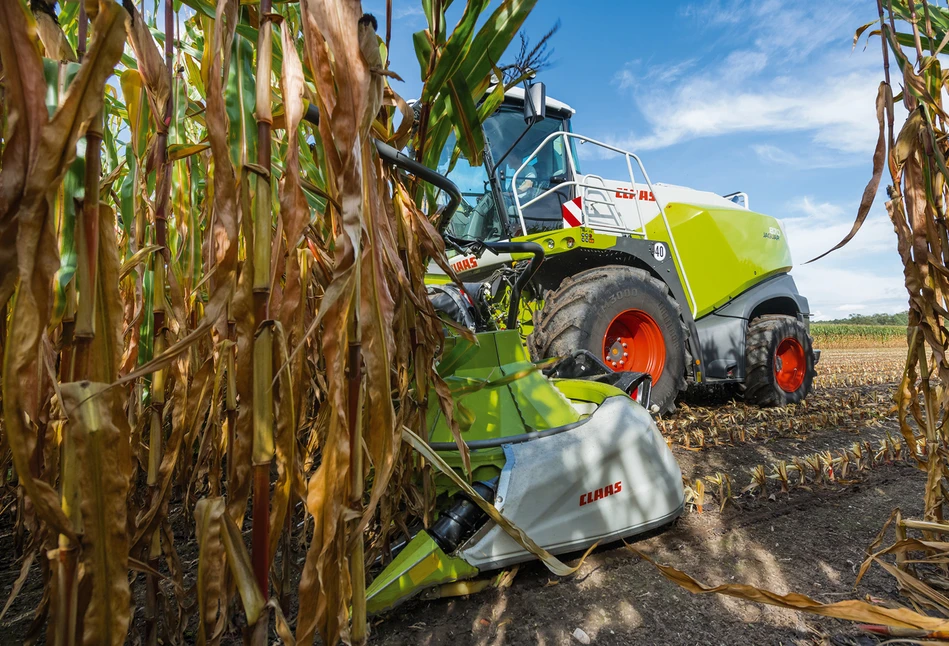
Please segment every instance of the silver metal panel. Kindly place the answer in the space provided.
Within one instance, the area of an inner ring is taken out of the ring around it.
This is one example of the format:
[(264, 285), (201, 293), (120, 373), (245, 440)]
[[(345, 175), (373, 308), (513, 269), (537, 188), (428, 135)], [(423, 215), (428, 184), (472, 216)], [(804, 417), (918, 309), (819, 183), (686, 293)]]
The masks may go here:
[[(570, 431), (529, 442), (504, 447), (507, 461), (499, 480), (496, 507), (540, 545), (552, 553), (563, 553), (583, 549), (598, 541), (609, 541), (643, 532), (674, 519), (682, 511), (683, 491), (679, 466), (648, 412), (628, 397), (608, 398), (584, 424)], [(479, 569), (491, 569), (534, 558), (500, 528), (490, 523), (461, 550), (460, 556)]]

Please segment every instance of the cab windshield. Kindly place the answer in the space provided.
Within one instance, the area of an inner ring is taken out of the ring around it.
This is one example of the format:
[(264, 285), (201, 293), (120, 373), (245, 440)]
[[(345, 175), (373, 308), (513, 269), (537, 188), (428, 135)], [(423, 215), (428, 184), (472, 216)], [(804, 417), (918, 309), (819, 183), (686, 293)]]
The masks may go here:
[[(448, 226), (448, 232), (458, 237), (488, 241), (495, 241), (509, 237), (504, 232), (485, 166), (472, 167), (466, 158), (460, 156), (449, 173), (449, 167), (456, 141), (453, 134), (447, 143), (439, 163), (438, 172), (445, 174), (457, 184), (463, 195), (463, 201)], [(543, 193), (556, 184), (567, 181), (569, 172), (563, 138), (556, 138), (545, 145), (518, 176), (517, 196), (522, 206)], [(549, 134), (567, 129), (565, 119), (549, 116), (544, 120), (536, 123), (521, 139), (502, 162), (497, 171), (504, 201), (504, 208), (510, 222), (520, 228), (515, 206), (512, 179), (515, 172)], [(504, 106), (484, 123), (484, 132), (491, 161), (498, 160), (524, 132), (526, 127), (521, 109)], [(561, 220), (558, 193), (554, 193), (524, 210), (527, 234), (561, 227)], [(554, 197), (555, 205), (546, 204), (549, 197)]]

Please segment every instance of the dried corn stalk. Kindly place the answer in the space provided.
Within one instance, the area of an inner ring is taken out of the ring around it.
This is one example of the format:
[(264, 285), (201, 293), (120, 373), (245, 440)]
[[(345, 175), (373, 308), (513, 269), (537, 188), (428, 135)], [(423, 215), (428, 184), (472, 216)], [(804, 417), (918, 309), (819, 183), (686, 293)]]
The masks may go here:
[[(480, 124), (496, 106), (503, 89), (489, 94), (490, 73), (537, 0), (505, 0), (489, 14), (484, 0), (470, 0), (454, 28), (444, 20), (445, 3), (427, 3), (430, 26), (413, 39), (423, 54), (423, 124), (388, 84), (387, 49), (357, 0), (288, 3), (187, 0), (161, 3), (163, 16), (112, 0), (61, 0), (59, 15), (33, 14), (24, 0), (0, 2), (2, 87), (0, 157), (0, 341), (3, 362), (0, 464), (15, 469), (19, 535), (25, 554), (15, 595), (41, 558), (46, 593), (27, 639), (35, 640), (46, 621), (48, 641), (58, 643), (184, 642), (190, 625), (201, 644), (233, 641), (242, 622), (252, 643), (295, 639), (284, 614), (297, 594), (296, 638), (365, 641), (364, 564), (381, 553), (392, 535), (429, 511), (414, 453), (400, 440), (403, 426), (423, 433), (427, 405), (451, 411), (450, 391), (433, 370), (443, 331), (426, 297), (423, 275), (430, 257), (447, 267), (433, 192), (381, 163), (373, 139), (411, 149), (433, 166), (453, 131), (471, 158), (480, 155)], [(131, 622), (130, 598), (144, 597), (143, 622)], [(319, 127), (302, 120), (309, 104), (320, 111)], [(178, 558), (194, 542), (197, 564)], [(196, 591), (184, 586), (191, 569), (199, 582)]]

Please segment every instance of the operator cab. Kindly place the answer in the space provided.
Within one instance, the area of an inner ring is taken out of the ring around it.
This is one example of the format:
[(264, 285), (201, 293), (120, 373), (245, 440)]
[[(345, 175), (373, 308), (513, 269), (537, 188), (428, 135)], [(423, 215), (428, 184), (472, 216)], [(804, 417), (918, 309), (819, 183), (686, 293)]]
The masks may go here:
[[(562, 227), (561, 211), (563, 204), (572, 199), (571, 187), (577, 155), (572, 151), (573, 165), (566, 149), (569, 144), (564, 137), (555, 137), (544, 143), (551, 134), (558, 132), (570, 132), (570, 119), (575, 111), (560, 101), (545, 99), (546, 113), (525, 125), (525, 90), (519, 86), (506, 91), (503, 105), (483, 124), (486, 143), (484, 166), (473, 166), (461, 155), (451, 164), (455, 146), (454, 133), (446, 145), (437, 170), (454, 181), (461, 190), (464, 200), (448, 226), (448, 233), (457, 237), (472, 240), (494, 241), (506, 239), (520, 232), (521, 226), (516, 207), (515, 192), (519, 204), (524, 205), (557, 186), (567, 184), (561, 189), (555, 190), (521, 210), (527, 234), (538, 233)], [(515, 185), (512, 177), (521, 168)], [(489, 173), (493, 170), (496, 180), (492, 183)]]

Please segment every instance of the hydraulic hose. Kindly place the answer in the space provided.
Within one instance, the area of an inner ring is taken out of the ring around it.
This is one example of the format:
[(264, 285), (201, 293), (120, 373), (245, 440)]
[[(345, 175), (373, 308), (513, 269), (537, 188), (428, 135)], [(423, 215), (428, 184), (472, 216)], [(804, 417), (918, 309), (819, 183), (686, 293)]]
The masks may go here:
[(527, 269), (519, 274), (512, 287), (509, 310), (506, 322), (507, 330), (517, 329), (517, 323), (521, 293), (525, 285), (531, 280), (538, 270), (544, 259), (545, 253), (542, 247), (534, 242), (485, 242), (484, 247), (496, 253), (528, 253), (534, 255)]
[(437, 187), (449, 195), (449, 202), (441, 218), (439, 229), (440, 233), (444, 230), (461, 201), (462, 195), (455, 183), (443, 175), (417, 162), (394, 148), (378, 140), (374, 140), (377, 151), (382, 159), (409, 173), (413, 174), (420, 179)]

